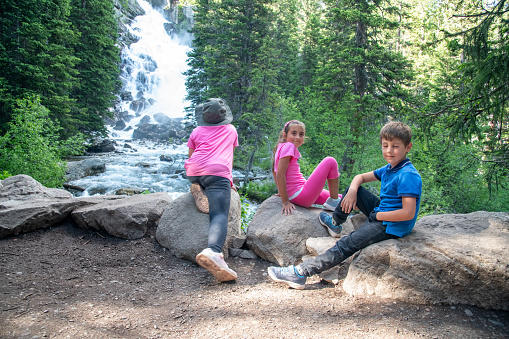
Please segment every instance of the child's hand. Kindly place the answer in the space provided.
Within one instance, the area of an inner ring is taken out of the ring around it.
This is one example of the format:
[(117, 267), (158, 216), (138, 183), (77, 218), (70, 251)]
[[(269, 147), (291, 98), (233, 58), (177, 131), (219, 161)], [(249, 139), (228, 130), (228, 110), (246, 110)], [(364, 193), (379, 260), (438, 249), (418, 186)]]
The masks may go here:
[(289, 201), (285, 202), (283, 202), (282, 214), (288, 215), (293, 214), (293, 210), (295, 210), (295, 208), (294, 204)]
[(357, 192), (353, 193), (350, 189), (342, 200), (341, 205), (342, 211), (346, 213), (350, 213), (353, 208), (356, 207), (357, 197)]

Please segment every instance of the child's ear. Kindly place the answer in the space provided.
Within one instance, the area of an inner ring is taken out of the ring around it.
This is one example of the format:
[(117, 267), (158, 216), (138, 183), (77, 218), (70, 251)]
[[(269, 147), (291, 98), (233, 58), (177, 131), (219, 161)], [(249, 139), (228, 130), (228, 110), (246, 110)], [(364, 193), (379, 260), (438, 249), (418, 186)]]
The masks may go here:
[(406, 152), (409, 153), (412, 147), (412, 143), (410, 142), (406, 147)]

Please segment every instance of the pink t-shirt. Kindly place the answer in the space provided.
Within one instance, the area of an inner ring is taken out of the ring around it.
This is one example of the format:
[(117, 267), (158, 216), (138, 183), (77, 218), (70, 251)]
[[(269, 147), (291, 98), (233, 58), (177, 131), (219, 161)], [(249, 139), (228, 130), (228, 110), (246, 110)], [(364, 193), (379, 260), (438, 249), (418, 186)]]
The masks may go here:
[(235, 127), (230, 124), (219, 126), (199, 126), (193, 130), (187, 144), (190, 149), (195, 149), (190, 158), (185, 161), (186, 174), (189, 176), (198, 176), (209, 175), (220, 176), (229, 179), (233, 186), (232, 172), (234, 148), (238, 146), (238, 136)]
[(287, 171), (286, 172), (286, 183), (288, 195), (290, 197), (300, 189), (306, 182), (306, 181), (301, 172), (298, 160), (301, 156), (301, 155), (297, 148), (293, 143), (289, 142), (280, 143), (276, 149), (274, 166), (274, 171), (277, 172), (277, 168), (279, 163), (279, 160), (287, 156), (291, 156)]

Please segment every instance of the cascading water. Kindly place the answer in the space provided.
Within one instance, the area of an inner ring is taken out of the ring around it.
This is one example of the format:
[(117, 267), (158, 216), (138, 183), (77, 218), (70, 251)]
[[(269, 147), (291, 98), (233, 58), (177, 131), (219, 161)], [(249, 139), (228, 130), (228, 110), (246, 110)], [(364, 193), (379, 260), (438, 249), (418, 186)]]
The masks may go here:
[(171, 37), (164, 28), (170, 23), (145, 0), (137, 0), (147, 14), (136, 17), (129, 28), (132, 34), (140, 39), (123, 50), (122, 55), (123, 71), (121, 76), (124, 86), (122, 95), (123, 101), (117, 109), (122, 112), (125, 125), (121, 129), (110, 127), (110, 137), (117, 142), (116, 153), (97, 156), (106, 162), (106, 172), (72, 181), (68, 183), (86, 189), (78, 195), (83, 196), (102, 194), (112, 194), (123, 188), (136, 188), (143, 191), (155, 192), (166, 191), (174, 198), (189, 190), (189, 182), (179, 174), (183, 169), (184, 160), (187, 155), (187, 147), (183, 145), (156, 142), (132, 140), (133, 131), (142, 119), (154, 122), (154, 116), (163, 114), (170, 118), (183, 118), (185, 114), (184, 108), (190, 104), (184, 101), (186, 93), (184, 72), (187, 68), (186, 59), (190, 47), (180, 43), (177, 37)]

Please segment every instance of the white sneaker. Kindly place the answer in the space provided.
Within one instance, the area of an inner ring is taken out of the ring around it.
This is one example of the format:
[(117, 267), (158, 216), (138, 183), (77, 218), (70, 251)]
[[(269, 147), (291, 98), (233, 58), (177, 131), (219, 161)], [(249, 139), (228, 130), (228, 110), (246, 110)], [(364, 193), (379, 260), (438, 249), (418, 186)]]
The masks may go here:
[(196, 261), (199, 265), (207, 270), (214, 275), (215, 278), (220, 282), (235, 280), (237, 276), (236, 272), (230, 269), (224, 260), (223, 254), (214, 252), (211, 248), (206, 248), (196, 256)]
[(331, 210), (329, 211), (334, 211), (337, 206), (339, 203), (340, 199), (333, 199), (329, 197), (323, 205), (325, 208), (326, 209)]

